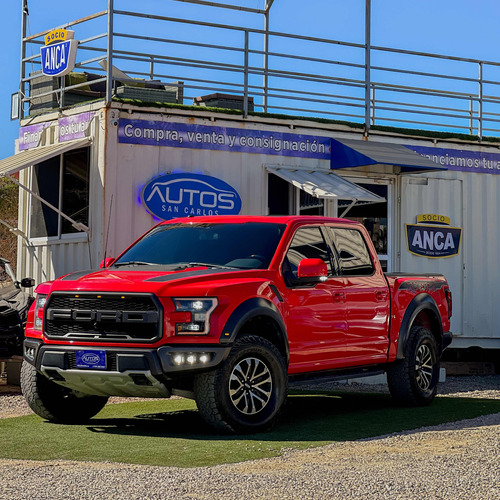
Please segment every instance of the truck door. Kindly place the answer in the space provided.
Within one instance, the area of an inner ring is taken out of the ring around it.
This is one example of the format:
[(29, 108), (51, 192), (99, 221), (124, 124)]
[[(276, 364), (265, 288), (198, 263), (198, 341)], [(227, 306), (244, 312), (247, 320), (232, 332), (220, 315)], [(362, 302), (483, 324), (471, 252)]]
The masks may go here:
[[(343, 363), (345, 348), (345, 335), (347, 326), (344, 281), (338, 274), (338, 267), (332, 259), (332, 253), (319, 226), (300, 227), (293, 237), (282, 266), (283, 278), (288, 284), (288, 335), (290, 346), (290, 373), (329, 369)], [(298, 264), (303, 258), (320, 258), (327, 264), (328, 276), (326, 281), (314, 285), (291, 286), (288, 278), (296, 276)]]
[(390, 306), (390, 296), (388, 286), (382, 271), (380, 265), (375, 266), (371, 255), (362, 232), (356, 229), (341, 227), (328, 227), (327, 230), (335, 247), (339, 258), (342, 277), (344, 278), (344, 290), (346, 298), (347, 325), (345, 354), (346, 358), (346, 365), (357, 365), (378, 363), (386, 360), (389, 342), (388, 332), (389, 328)]

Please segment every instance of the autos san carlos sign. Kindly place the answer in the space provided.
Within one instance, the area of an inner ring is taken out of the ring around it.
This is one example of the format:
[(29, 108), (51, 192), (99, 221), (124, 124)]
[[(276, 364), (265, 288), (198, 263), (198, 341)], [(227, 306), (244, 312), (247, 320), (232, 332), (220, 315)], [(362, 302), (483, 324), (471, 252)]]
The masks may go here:
[(77, 46), (78, 48), (78, 41), (73, 39), (74, 33), (73, 31), (62, 29), (56, 29), (45, 35), (45, 46), (41, 47), (41, 54), (42, 74), (54, 77), (59, 76), (63, 76), (71, 72), (75, 65)]
[(166, 220), (178, 217), (208, 215), (234, 215), (239, 213), (241, 209), (241, 199), (237, 191), (224, 181), (207, 175), (188, 173), (174, 173), (161, 175), (149, 181), (141, 190), (141, 201), (144, 207), (156, 218)]
[(418, 256), (432, 258), (443, 258), (458, 255), (460, 247), (462, 232), (462, 228), (454, 227), (450, 227), (450, 219), (446, 216), (435, 214), (421, 214), (417, 216), (417, 224), (406, 224), (406, 237), (409, 252)]

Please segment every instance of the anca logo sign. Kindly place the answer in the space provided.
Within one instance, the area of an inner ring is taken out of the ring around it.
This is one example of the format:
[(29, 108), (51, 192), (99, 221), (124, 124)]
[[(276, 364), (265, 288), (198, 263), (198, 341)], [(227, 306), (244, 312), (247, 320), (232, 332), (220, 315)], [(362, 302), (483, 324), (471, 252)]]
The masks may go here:
[(45, 36), (45, 46), (41, 47), (41, 54), (42, 74), (49, 76), (63, 76), (71, 72), (75, 64), (78, 41), (73, 39), (74, 32), (69, 30), (59, 29), (52, 31)]
[[(415, 255), (431, 258), (443, 258), (458, 255), (459, 251), (462, 233), (462, 229), (455, 227), (449, 227), (450, 218), (432, 214), (426, 214), (417, 216), (418, 225), (406, 224), (406, 233), (408, 248), (409, 252)], [(420, 223), (428, 221), (438, 225), (427, 225)]]
[(234, 215), (239, 213), (241, 209), (241, 199), (236, 190), (222, 180), (210, 176), (188, 173), (168, 174), (157, 177), (148, 182), (141, 191), (141, 202), (152, 215), (163, 220), (184, 216), (215, 215)]

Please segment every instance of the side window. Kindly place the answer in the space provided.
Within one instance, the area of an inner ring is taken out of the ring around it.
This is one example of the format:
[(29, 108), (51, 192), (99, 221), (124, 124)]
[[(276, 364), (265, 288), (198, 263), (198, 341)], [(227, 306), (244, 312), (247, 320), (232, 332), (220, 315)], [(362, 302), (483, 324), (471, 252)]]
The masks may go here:
[[(89, 148), (66, 152), (62, 157), (58, 156), (34, 166), (32, 182), (32, 190), (42, 198), (76, 221), (88, 225), (89, 217)], [(70, 222), (63, 218), (55, 211), (33, 196), (31, 202), (32, 209), (30, 219), (30, 238), (45, 237), (59, 237), (63, 234), (74, 233), (78, 231)]]
[(317, 258), (321, 259), (326, 263), (328, 271), (328, 275), (332, 275), (331, 256), (327, 245), (319, 227), (307, 227), (298, 229), (293, 238), (285, 259), (283, 266), (283, 274), (285, 278), (297, 277), (297, 271), (298, 265), (303, 258)]
[(338, 254), (342, 271), (342, 275), (350, 276), (371, 275), (374, 273), (374, 267), (367, 247), (364, 239), (360, 231), (354, 229), (334, 228), (330, 227), (329, 230)]

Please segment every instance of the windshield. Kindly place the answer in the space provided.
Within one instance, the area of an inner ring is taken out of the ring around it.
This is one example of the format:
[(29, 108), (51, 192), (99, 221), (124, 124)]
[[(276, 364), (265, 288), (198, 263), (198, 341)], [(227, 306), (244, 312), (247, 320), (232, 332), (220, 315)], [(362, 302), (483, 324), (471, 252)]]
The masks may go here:
[(169, 224), (156, 227), (147, 234), (113, 263), (113, 267), (129, 265), (148, 265), (155, 264), (180, 268), (201, 265), (246, 269), (263, 269), (268, 267), (284, 231), (286, 225), (271, 223), (255, 223), (217, 223)]

